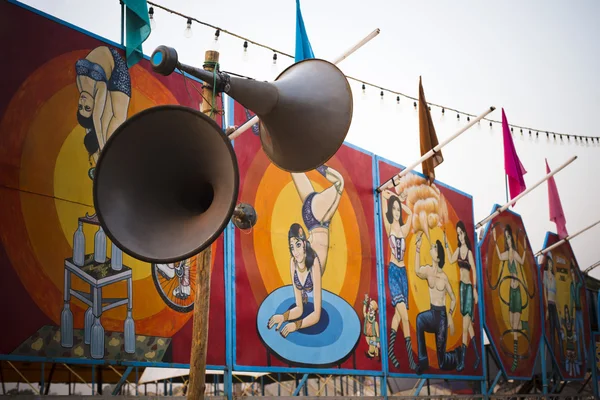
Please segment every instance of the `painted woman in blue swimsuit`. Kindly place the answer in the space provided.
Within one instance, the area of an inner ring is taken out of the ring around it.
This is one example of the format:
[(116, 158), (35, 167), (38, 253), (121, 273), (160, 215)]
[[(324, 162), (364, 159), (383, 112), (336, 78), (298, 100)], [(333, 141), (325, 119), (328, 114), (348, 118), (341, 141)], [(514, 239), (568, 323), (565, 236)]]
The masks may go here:
[(330, 222), (338, 208), (344, 188), (344, 180), (342, 176), (339, 172), (328, 166), (323, 165), (315, 169), (329, 181), (332, 185), (320, 192), (315, 191), (314, 187), (305, 173), (290, 173), (302, 203), (302, 218), (309, 235), (308, 240), (315, 251), (319, 259), (322, 275), (325, 271), (329, 247), (329, 228)]
[[(416, 370), (416, 366), (413, 356), (408, 317), (408, 281), (405, 264), (406, 238), (411, 231), (412, 215), (412, 210), (403, 203), (407, 197), (406, 192), (402, 192), (399, 198), (393, 191), (383, 190), (382, 195), (383, 219), (391, 252), (388, 270), (388, 285), (391, 296), (391, 302), (394, 309), (394, 314), (390, 328), (390, 339), (388, 349), (389, 357), (395, 367), (399, 368), (399, 363), (395, 355), (395, 343), (397, 332), (400, 322), (402, 322), (403, 335), (408, 356), (410, 369)], [(406, 212), (406, 223), (403, 223), (402, 210)]]
[[(269, 320), (268, 327), (270, 330), (275, 325), (277, 331), (283, 322), (294, 321), (285, 325), (281, 331), (281, 335), (285, 337), (290, 333), (316, 324), (320, 321), (322, 307), (321, 278), (321, 272), (322, 268), (318, 257), (307, 238), (305, 231), (299, 223), (293, 223), (288, 232), (289, 248), (291, 257), (290, 262), (290, 272), (293, 284), (295, 303), (294, 307), (282, 314), (273, 315)], [(305, 308), (308, 304), (309, 293), (313, 293), (313, 312), (306, 312)]]
[[(131, 86), (130, 77), (126, 62), (115, 49), (104, 46), (100, 46), (94, 49), (84, 58), (77, 61), (75, 65), (77, 86), (79, 93), (77, 119), (80, 125), (86, 129), (86, 134), (84, 138), (84, 143), (90, 158), (97, 162), (99, 154), (108, 139), (122, 122), (126, 120), (131, 94)], [(94, 166), (89, 171), (89, 176), (93, 180)]]
[[(308, 233), (297, 223), (292, 224), (288, 233), (290, 253), (290, 272), (294, 289), (295, 302), (296, 306), (285, 313), (272, 316), (268, 324), (269, 329), (276, 325), (276, 330), (286, 321), (295, 321), (284, 326), (280, 333), (285, 337), (291, 332), (314, 325), (320, 321), (322, 304), (321, 279), (325, 271), (329, 246), (329, 228), (330, 222), (339, 205), (344, 186), (343, 176), (333, 168), (323, 165), (315, 169), (321, 174), (333, 185), (317, 193), (305, 173), (291, 173), (292, 178), (302, 202), (302, 217)], [(314, 311), (302, 318), (304, 307), (308, 302), (308, 295), (313, 291)]]

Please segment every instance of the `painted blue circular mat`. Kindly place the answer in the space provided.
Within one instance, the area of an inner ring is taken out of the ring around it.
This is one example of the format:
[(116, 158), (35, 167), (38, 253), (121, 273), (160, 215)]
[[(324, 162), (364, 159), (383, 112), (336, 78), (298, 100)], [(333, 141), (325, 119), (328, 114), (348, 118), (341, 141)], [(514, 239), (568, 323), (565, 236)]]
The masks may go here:
[[(295, 300), (292, 284), (277, 289), (268, 296), (261, 304), (257, 315), (257, 326), (259, 335), (267, 347), (278, 356), (292, 364), (299, 364), (317, 366), (333, 365), (346, 358), (352, 351), (360, 338), (361, 330), (361, 325), (358, 315), (351, 305), (340, 297), (326, 290), (322, 290), (322, 307), (321, 318), (317, 324), (291, 333), (285, 338), (280, 333), (284, 326), (292, 321), (284, 322), (276, 332), (275, 327), (268, 329), (268, 321), (274, 314), (282, 314), (295, 306)], [(304, 305), (302, 318), (306, 317), (315, 309), (311, 297), (308, 303)]]

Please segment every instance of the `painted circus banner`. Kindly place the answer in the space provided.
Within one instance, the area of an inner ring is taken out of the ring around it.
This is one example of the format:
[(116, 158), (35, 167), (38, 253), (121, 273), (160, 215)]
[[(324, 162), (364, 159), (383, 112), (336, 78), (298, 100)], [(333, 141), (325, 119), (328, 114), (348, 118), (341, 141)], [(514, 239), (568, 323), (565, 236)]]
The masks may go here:
[[(588, 359), (588, 355), (591, 341), (591, 333), (584, 279), (569, 242), (567, 241), (541, 256), (540, 266), (542, 279), (544, 313), (545, 321), (545, 334), (546, 340), (563, 379), (568, 380), (579, 380), (585, 378), (588, 362), (594, 362)], [(545, 249), (560, 241), (558, 234), (547, 232), (544, 245)]]
[[(420, 174), (413, 172), (395, 180), (394, 188), (384, 190), (380, 195), (385, 296), (385, 333), (387, 338), (389, 358), (388, 363), (391, 374), (416, 374), (424, 376), (482, 376), (482, 345), (480, 303), (481, 294), (477, 274), (476, 253), (472, 197), (438, 182), (430, 183)], [(385, 161), (378, 161), (379, 181), (384, 182), (401, 171), (400, 167)]]
[[(196, 258), (169, 265), (151, 265), (129, 257), (111, 243), (100, 227), (93, 208), (92, 191), (95, 164), (108, 138), (125, 119), (149, 107), (162, 104), (180, 104), (196, 108), (202, 99), (189, 86), (201, 84), (176, 74), (166, 77), (154, 74), (146, 59), (128, 70), (120, 47), (79, 31), (25, 8), (6, 2), (0, 2), (0, 24), (3, 37), (12, 37), (14, 32), (21, 32), (6, 49), (1, 66), (0, 117), (0, 279), (2, 335), (0, 354), (36, 357), (82, 358), (189, 363), (190, 346)], [(213, 244), (213, 272), (208, 364), (225, 365), (225, 319), (223, 263), (223, 241), (219, 240)], [(36, 30), (22, 30), (25, 25)]]
[[(487, 335), (506, 375), (510, 379), (531, 379), (534, 369), (542, 335), (542, 327), (538, 267), (521, 217), (510, 210), (506, 210), (489, 220), (480, 243), (480, 252), (482, 272), (484, 300), (484, 319)], [(492, 208), (491, 215), (501, 206), (496, 205)]]
[[(240, 182), (239, 201), (253, 204), (258, 216), (257, 224), (250, 233), (235, 230), (235, 367), (287, 367), (336, 368), (381, 371), (381, 336), (376, 264), (372, 167), (372, 156), (346, 145), (321, 167), (304, 173), (289, 173), (273, 165), (262, 150), (256, 131), (250, 130), (235, 140), (234, 145), (240, 167)], [(244, 108), (236, 103), (235, 108), (236, 125), (240, 125), (249, 117)]]

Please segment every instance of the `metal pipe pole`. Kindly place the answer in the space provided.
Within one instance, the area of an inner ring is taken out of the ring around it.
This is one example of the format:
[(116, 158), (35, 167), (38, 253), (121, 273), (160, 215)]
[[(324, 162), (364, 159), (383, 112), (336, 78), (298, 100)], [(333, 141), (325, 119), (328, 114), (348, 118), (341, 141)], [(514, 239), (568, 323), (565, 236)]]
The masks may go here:
[[(380, 29), (378, 27), (366, 37), (354, 46), (335, 59), (332, 63), (337, 64), (346, 58), (357, 50), (371, 40), (380, 33)], [(259, 122), (258, 116), (254, 116), (230, 134), (228, 136), (230, 140), (232, 140), (238, 137), (248, 129), (254, 125)]]
[(590, 229), (596, 225), (600, 223), (600, 219), (598, 221), (572, 235), (570, 235), (549, 247), (545, 249), (541, 250), (535, 254), (536, 257), (540, 255), (542, 255), (548, 252), (561, 245), (567, 241), (569, 241), (579, 235)]
[(394, 185), (394, 180), (403, 176), (407, 174), (420, 164), (433, 156), (437, 152), (449, 143), (467, 130), (480, 120), (490, 113), (495, 110), (495, 106), (491, 106), (491, 107), (462, 128), (454, 134), (430, 150), (420, 158), (408, 167), (399, 173), (388, 180), (383, 184), (377, 188), (377, 192), (381, 192), (389, 187)]
[(501, 207), (484, 219), (477, 224), (475, 228), (478, 229), (490, 220), (501, 213), (507, 209), (538, 186), (547, 180), (577, 159), (577, 156), (573, 156), (566, 162), (543, 178), (531, 187), (525, 191), (521, 193), (513, 199)]
[(600, 266), (600, 261), (597, 262), (593, 264), (589, 267), (584, 270), (583, 273), (587, 275), (590, 272), (594, 269)]
[(380, 33), (380, 29), (378, 27), (358, 43), (349, 49), (337, 58), (332, 61), (333, 64), (337, 64), (339, 63), (363, 46), (375, 37)]

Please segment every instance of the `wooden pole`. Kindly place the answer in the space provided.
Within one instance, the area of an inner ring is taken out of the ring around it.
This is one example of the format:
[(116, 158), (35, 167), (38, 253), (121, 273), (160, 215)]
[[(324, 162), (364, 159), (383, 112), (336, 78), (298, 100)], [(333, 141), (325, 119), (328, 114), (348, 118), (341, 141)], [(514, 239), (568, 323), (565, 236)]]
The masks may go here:
[[(190, 371), (187, 395), (187, 399), (191, 400), (204, 399), (205, 389), (205, 380), (207, 347), (209, 323), (209, 313), (210, 291), (211, 273), (210, 269), (211, 261), (211, 245), (197, 256), (196, 288), (195, 293), (190, 363)], [(214, 119), (219, 115), (214, 110), (213, 88), (210, 86), (210, 82), (206, 82), (202, 88), (203, 100), (201, 106), (201, 111)], [(205, 52), (205, 58), (204, 69), (210, 71), (214, 71), (214, 66), (219, 60), (219, 53), (215, 51), (210, 50)]]

